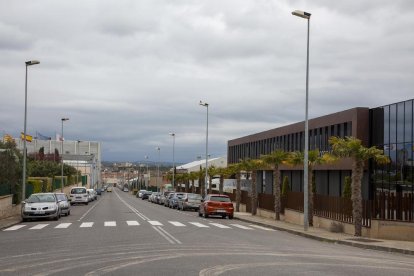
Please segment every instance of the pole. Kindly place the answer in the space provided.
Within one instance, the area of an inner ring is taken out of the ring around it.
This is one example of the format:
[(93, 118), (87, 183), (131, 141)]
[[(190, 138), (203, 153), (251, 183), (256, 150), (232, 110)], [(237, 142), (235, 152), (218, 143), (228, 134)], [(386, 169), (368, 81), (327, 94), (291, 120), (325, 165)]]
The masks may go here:
[(309, 226), (308, 211), (308, 199), (309, 201), (308, 194), (309, 194), (308, 187), (309, 186), (308, 179), (308, 169), (309, 139), (308, 115), (309, 87), (309, 36), (310, 24), (310, 20), (308, 17), (307, 40), (307, 52), (306, 75), (306, 97), (305, 120), (305, 138), (304, 161), (304, 231), (307, 231)]
[(205, 195), (207, 195), (208, 175), (208, 109), (209, 105), (206, 103), (207, 112), (206, 121), (206, 162), (205, 167), (206, 167), (205, 184)]
[(26, 62), (25, 81), (25, 100), (24, 119), (24, 126), (23, 149), (23, 162), (22, 189), (22, 200), (25, 200), (26, 196), (26, 136), (27, 116), (27, 78), (28, 66)]
[(159, 174), (160, 160), (160, 147), (157, 148), (158, 152), (158, 156), (157, 171), (157, 176), (156, 180), (157, 192), (159, 192), (160, 191), (158, 183), (159, 178)]
[(61, 191), (63, 194), (63, 136), (64, 138), (63, 133), (63, 124), (64, 120), (62, 117), (61, 122), (61, 141), (62, 139), (61, 144)]

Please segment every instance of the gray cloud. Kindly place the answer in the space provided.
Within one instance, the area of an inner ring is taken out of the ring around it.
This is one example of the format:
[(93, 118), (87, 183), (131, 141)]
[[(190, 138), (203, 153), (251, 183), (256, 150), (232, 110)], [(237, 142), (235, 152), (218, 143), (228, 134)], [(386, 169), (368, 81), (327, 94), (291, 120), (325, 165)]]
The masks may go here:
[(156, 145), (161, 147), (161, 160), (172, 161), (172, 141), (169, 132), (176, 132), (176, 157), (179, 162), (188, 162), (204, 154), (206, 114), (205, 108), (198, 105), (199, 99), (209, 103), (209, 147), (213, 156), (226, 154), (227, 140), (303, 120), (304, 112), (306, 37), (306, 21), (291, 15), (291, 10), (304, 9), (312, 13), (310, 49), (310, 116), (314, 117), (358, 106), (373, 107), (412, 98), (414, 59), (411, 53), (414, 46), (414, 12), (412, 1), (344, 1), (340, 3), (325, 0), (311, 1), (178, 1), (74, 1), (25, 1), (17, 0), (0, 2), (0, 53), (2, 60), (0, 67), (0, 90), (2, 101), (0, 111), (0, 130), (17, 136), (23, 125), (24, 95), (24, 60), (39, 59), (41, 64), (29, 68), (29, 131), (50, 135), (60, 131), (60, 117), (70, 117), (64, 128), (68, 139), (102, 141), (104, 160), (141, 160), (148, 154), (153, 161), (157, 159)]

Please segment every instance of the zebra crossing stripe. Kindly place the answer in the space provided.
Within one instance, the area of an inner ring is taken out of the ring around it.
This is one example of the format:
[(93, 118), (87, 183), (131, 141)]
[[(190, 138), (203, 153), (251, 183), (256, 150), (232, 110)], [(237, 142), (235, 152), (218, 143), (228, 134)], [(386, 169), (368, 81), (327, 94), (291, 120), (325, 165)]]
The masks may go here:
[(210, 223), (210, 225), (212, 225), (222, 229), (231, 229), (231, 227), (228, 227), (228, 226), (217, 223)]
[(151, 225), (156, 226), (163, 226), (163, 224), (158, 221), (148, 221)]
[(250, 230), (254, 230), (254, 229), (243, 225), (237, 224), (230, 224), (230, 225), (241, 229)]
[(185, 226), (185, 225), (179, 222), (175, 221), (169, 221), (169, 223), (175, 226), (181, 227)]
[(127, 221), (128, 226), (136, 226), (140, 225), (138, 221)]
[(191, 224), (201, 228), (209, 228), (209, 226), (199, 223), (195, 222), (188, 222)]
[(39, 224), (35, 226), (34, 226), (28, 229), (33, 230), (38, 230), (42, 229), (50, 224)]
[(81, 224), (80, 227), (83, 228), (89, 228), (93, 226), (94, 222), (85, 222)]
[(13, 226), (3, 230), (4, 231), (12, 231), (17, 230), (26, 226), (27, 225), (17, 225)]
[(115, 227), (116, 225), (116, 221), (105, 221), (104, 224), (105, 227)]
[(68, 228), (72, 223), (62, 223), (58, 225), (54, 228), (61, 229)]
[(249, 225), (249, 226), (264, 230), (269, 231), (276, 231), (276, 230), (264, 227), (257, 225)]

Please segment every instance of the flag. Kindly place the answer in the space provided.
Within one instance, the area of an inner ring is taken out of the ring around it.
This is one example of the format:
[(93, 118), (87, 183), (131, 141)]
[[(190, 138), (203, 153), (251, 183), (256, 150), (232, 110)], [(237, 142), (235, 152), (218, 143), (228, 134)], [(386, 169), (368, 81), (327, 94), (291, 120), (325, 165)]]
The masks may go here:
[(21, 132), (21, 138), (22, 140), (26, 140), (27, 142), (31, 142), (33, 138), (31, 135), (26, 134), (26, 137), (25, 137), (23, 132)]
[(36, 131), (36, 138), (39, 140), (51, 140), (51, 137), (42, 135), (42, 134)]

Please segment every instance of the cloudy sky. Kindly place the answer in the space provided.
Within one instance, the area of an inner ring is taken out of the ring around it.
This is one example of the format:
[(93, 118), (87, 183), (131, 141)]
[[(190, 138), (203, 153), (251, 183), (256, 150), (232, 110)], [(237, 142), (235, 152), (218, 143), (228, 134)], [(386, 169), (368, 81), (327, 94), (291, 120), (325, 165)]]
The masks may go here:
[(62, 117), (69, 117), (64, 130), (66, 140), (83, 140), (102, 141), (103, 160), (143, 160), (146, 154), (153, 160), (159, 159), (155, 147), (160, 146), (161, 161), (172, 161), (172, 138), (169, 133), (176, 132), (176, 162), (188, 162), (205, 153), (206, 108), (198, 104), (201, 99), (209, 104), (209, 152), (213, 157), (226, 155), (227, 140), (303, 120), (305, 99), (306, 41), (306, 20), (290, 14), (296, 8), (312, 13), (310, 41), (310, 118), (358, 106), (374, 107), (409, 99), (414, 97), (414, 0), (359, 0), (341, 1), (321, 0), (305, 1), (181, 0), (129, 0), (61, 1), (51, 0), (21, 1), (0, 0), (0, 131), (17, 137), (23, 129), (25, 64), (26, 60), (39, 60), (41, 64), (29, 67), (28, 90), (28, 133), (52, 136), (60, 132)]

